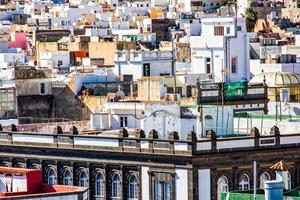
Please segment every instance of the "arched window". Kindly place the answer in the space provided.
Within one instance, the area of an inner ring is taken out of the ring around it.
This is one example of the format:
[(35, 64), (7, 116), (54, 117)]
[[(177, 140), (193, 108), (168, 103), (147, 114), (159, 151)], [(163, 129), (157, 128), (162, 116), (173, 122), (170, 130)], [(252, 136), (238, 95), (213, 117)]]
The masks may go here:
[(95, 196), (98, 197), (104, 197), (104, 180), (102, 174), (98, 173), (95, 178)]
[(250, 179), (248, 175), (246, 174), (242, 174), (239, 180), (239, 190), (249, 190), (250, 188)]
[(130, 200), (134, 200), (138, 199), (138, 189), (137, 180), (135, 176), (131, 176), (129, 182), (128, 190), (129, 198)]
[(48, 170), (47, 177), (47, 182), (49, 185), (53, 185), (57, 184), (57, 179), (55, 171), (51, 168)]
[(267, 181), (271, 180), (269, 173), (265, 172), (261, 174), (260, 179), (260, 188), (264, 189), (264, 185), (265, 181)]
[(82, 187), (88, 187), (88, 176), (86, 172), (84, 171), (82, 171), (79, 176), (79, 186)]
[(70, 171), (69, 170), (65, 170), (63, 174), (63, 185), (72, 185), (72, 176)]
[(114, 175), (112, 179), (112, 183), (111, 187), (112, 187), (111, 197), (116, 198), (120, 198), (121, 196), (121, 186), (120, 177), (118, 175)]
[(218, 179), (217, 184), (217, 188), (218, 186), (217, 190), (218, 200), (221, 200), (221, 195), (223, 192), (227, 192), (229, 191), (229, 187), (228, 180), (226, 176), (222, 176)]

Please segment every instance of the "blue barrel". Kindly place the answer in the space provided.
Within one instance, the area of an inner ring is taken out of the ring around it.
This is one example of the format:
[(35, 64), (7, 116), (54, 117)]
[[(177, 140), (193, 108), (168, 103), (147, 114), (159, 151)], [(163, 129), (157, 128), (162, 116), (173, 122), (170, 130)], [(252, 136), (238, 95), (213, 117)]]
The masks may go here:
[(265, 181), (264, 185), (265, 193), (265, 200), (283, 200), (283, 191), (284, 185), (282, 181), (276, 180), (273, 180), (269, 181)]

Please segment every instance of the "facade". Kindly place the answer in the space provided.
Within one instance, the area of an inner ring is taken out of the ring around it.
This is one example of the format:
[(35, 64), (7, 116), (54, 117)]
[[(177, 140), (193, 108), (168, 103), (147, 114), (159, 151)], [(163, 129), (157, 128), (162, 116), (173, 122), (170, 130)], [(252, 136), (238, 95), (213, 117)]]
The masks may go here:
[[(71, 142), (71, 135), (63, 134), (55, 139), (58, 135), (28, 135), (24, 134), (14, 137), (15, 139), (24, 137), (28, 138), (28, 144), (38, 147), (35, 153), (29, 151), (32, 159), (26, 159), (19, 157), (13, 160), (5, 159), (1, 161), (2, 165), (21, 167), (32, 167), (42, 169), (44, 182), (50, 184), (55, 184), (85, 186), (89, 186), (90, 196), (91, 199), (106, 199), (110, 198), (125, 199), (153, 199), (161, 197), (162, 194), (165, 199), (192, 199), (193, 194), (192, 189), (192, 172), (190, 156), (191, 154), (191, 141), (175, 141), (173, 136), (166, 140), (154, 139), (158, 137), (155, 133), (146, 138), (139, 132), (129, 132), (130, 138), (122, 133), (109, 138), (104, 136), (74, 136)], [(47, 148), (47, 159), (41, 154), (46, 144)], [(54, 141), (57, 141), (60, 147), (53, 149), (52, 147), (57, 146)], [(41, 157), (32, 156), (36, 153)], [(55, 153), (59, 157), (61, 159), (56, 159)], [(82, 153), (86, 155), (82, 159)], [(70, 149), (65, 152), (65, 148)], [(93, 146), (94, 150), (89, 149)], [(22, 150), (24, 153), (24, 146)]]
[(247, 80), (250, 78), (249, 69), (249, 41), (246, 29), (244, 18), (238, 18), (236, 22), (234, 18), (206, 18), (202, 20), (202, 32), (201, 36), (192, 36), (190, 40), (191, 48), (191, 65), (192, 73), (198, 74), (205, 73), (213, 75), (216, 82), (222, 82), (222, 80), (226, 82), (233, 82), (243, 80)]
[(121, 80), (135, 81), (139, 79), (143, 76), (156, 76), (173, 75), (173, 65), (172, 67), (173, 56), (171, 51), (116, 51), (115, 54), (114, 63), (115, 61), (114, 74), (120, 77)]
[(75, 199), (82, 200), (88, 200), (88, 188), (83, 188), (71, 186), (54, 185), (42, 184), (42, 171), (36, 168), (26, 169), (18, 167), (19, 168), (5, 167), (0, 167), (0, 178), (1, 182), (0, 189), (0, 197), (4, 199), (13, 199), (11, 200), (20, 199), (39, 199), (39, 200), (55, 198), (75, 200)]
[[(43, 170), (43, 179), (45, 183), (84, 186), (90, 186), (90, 199), (100, 199), (114, 197), (121, 199), (153, 199), (165, 193), (167, 199), (184, 199), (215, 200), (220, 199), (221, 192), (251, 189), (253, 184), (253, 161), (257, 161), (257, 186), (261, 188), (264, 181), (275, 178), (275, 171), (269, 168), (277, 161), (284, 159), (291, 166), (290, 171), (289, 187), (293, 188), (300, 184), (296, 175), (299, 171), (297, 164), (299, 134), (283, 135), (277, 127), (273, 127), (268, 136), (263, 136), (254, 128), (251, 135), (243, 138), (215, 138), (211, 131), (211, 138), (196, 139), (192, 134), (185, 140), (180, 139), (175, 135), (170, 134), (168, 139), (159, 139), (153, 131), (145, 139), (142, 132), (130, 131), (117, 133), (113, 136), (112, 132), (108, 138), (104, 132), (100, 135), (78, 135), (59, 131), (53, 134), (37, 133), (11, 132), (5, 131), (0, 133), (2, 138), (1, 145), (1, 165), (5, 166), (39, 168)], [(81, 157), (84, 152), (85, 158)]]

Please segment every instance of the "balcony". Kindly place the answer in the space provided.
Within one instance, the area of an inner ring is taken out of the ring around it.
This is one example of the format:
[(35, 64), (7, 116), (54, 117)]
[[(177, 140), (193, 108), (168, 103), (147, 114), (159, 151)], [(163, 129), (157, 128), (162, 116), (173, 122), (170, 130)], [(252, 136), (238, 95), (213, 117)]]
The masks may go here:
[[(234, 90), (230, 90), (223, 86), (224, 87), (223, 92), (222, 91), (222, 83), (206, 84), (199, 85), (198, 104), (222, 104), (222, 100), (224, 103), (224, 105), (237, 105), (241, 104), (262, 103), (267, 103), (268, 101), (267, 91), (265, 86), (261, 85), (262, 86), (250, 86), (245, 82), (244, 81), (245, 87), (243, 88), (237, 88)], [(236, 84), (234, 83), (229, 83), (232, 84)], [(222, 97), (223, 95), (224, 92), (224, 97)]]

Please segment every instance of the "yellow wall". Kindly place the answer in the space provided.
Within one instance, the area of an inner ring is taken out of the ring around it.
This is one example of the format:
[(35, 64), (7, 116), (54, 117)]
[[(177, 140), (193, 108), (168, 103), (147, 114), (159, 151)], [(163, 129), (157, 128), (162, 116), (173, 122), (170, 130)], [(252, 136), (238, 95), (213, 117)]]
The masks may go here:
[(89, 45), (89, 57), (92, 58), (104, 58), (104, 64), (107, 65), (114, 65), (114, 55), (115, 51), (117, 48), (116, 42), (90, 42)]
[(37, 63), (40, 64), (40, 53), (43, 51), (58, 51), (58, 47), (57, 42), (41, 42), (37, 41), (36, 44), (36, 55)]

